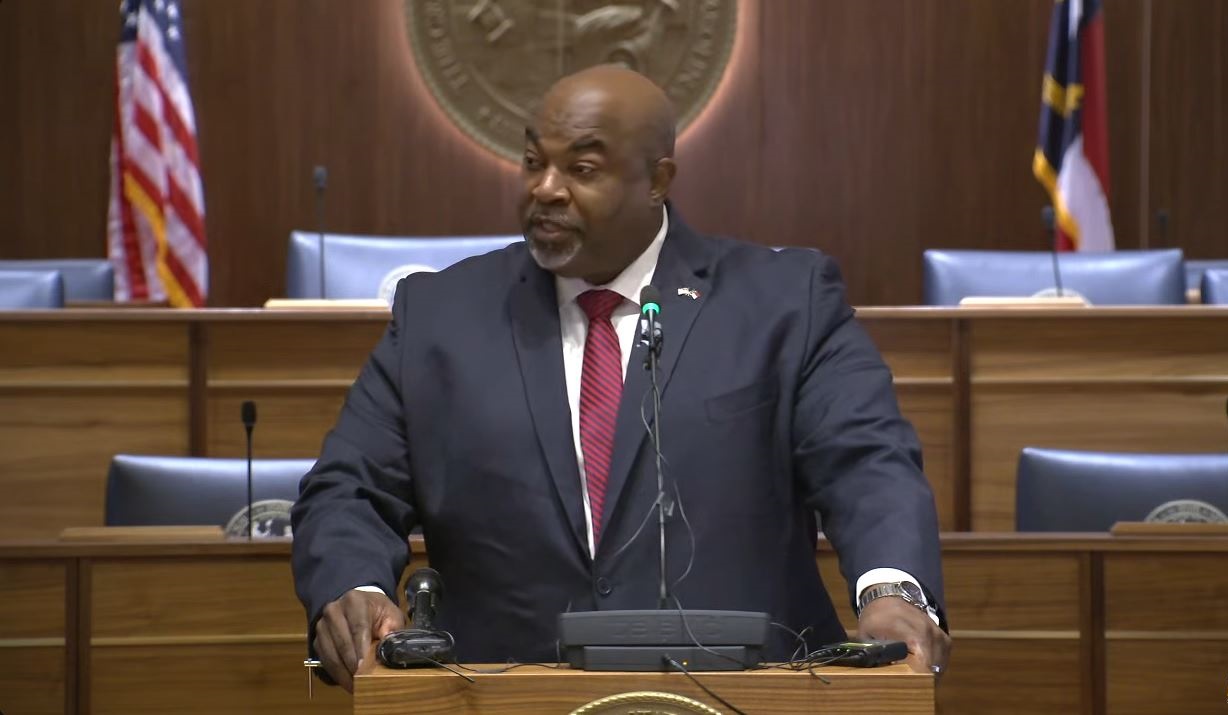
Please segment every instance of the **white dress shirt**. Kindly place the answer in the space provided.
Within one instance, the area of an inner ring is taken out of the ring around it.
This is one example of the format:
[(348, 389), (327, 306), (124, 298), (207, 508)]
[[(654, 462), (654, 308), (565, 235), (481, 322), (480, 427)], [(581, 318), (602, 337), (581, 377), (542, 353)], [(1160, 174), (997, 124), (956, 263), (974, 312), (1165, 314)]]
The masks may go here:
[[(579, 470), (589, 551), (590, 555), (595, 552), (590, 501), (588, 496), (579, 420), (581, 383), (584, 351), (588, 328), (588, 318), (575, 299), (587, 290), (602, 289), (611, 290), (623, 296), (624, 300), (611, 314), (611, 321), (618, 337), (624, 381), (626, 375), (628, 359), (634, 344), (640, 309), (638, 301), (641, 289), (651, 282), (668, 227), (668, 214), (663, 208), (661, 225), (656, 235), (645, 251), (615, 278), (605, 285), (595, 286), (579, 278), (555, 277), (566, 385), (570, 411), (573, 441)], [(855, 586), (858, 598), (867, 587), (880, 583), (907, 581), (920, 584), (909, 573), (893, 568), (875, 568), (862, 575)], [(937, 614), (930, 607), (929, 616), (937, 623)], [(360, 590), (379, 591), (378, 587), (364, 586)]]

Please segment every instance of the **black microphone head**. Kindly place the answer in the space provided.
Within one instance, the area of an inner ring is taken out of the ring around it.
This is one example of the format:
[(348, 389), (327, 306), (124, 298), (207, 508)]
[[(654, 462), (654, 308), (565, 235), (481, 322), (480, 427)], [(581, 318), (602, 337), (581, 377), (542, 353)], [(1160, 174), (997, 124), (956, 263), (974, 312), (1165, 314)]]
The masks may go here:
[(313, 169), (313, 182), (317, 191), (322, 191), (327, 187), (328, 171), (324, 165), (316, 165)]
[(249, 400), (243, 402), (241, 406), (241, 419), (246, 428), (250, 428), (254, 426), (257, 420), (256, 403)]
[(1042, 224), (1047, 231), (1053, 231), (1055, 227), (1055, 212), (1052, 206), (1044, 206), (1041, 210), (1041, 216)]
[(433, 593), (437, 596), (442, 593), (442, 579), (439, 573), (434, 569), (427, 567), (423, 567), (418, 569), (412, 574), (407, 583), (407, 592), (411, 599), (414, 594), (424, 590)]
[(642, 308), (650, 303), (656, 305), (659, 312), (661, 298), (659, 289), (652, 285), (646, 285), (641, 290), (639, 296), (639, 303)]

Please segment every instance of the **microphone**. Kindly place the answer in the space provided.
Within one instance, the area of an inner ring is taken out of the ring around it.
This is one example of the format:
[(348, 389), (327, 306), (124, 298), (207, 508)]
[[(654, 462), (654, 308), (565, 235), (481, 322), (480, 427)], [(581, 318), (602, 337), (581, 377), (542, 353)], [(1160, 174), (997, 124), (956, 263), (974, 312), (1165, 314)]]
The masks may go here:
[(321, 165), (316, 165), (313, 170), (312, 178), (315, 190), (316, 215), (319, 246), (319, 297), (323, 299), (327, 298), (325, 291), (325, 250), (324, 227), (324, 207), (325, 193), (327, 188), (328, 174), (327, 166)]
[(1052, 206), (1046, 206), (1041, 209), (1041, 218), (1050, 246), (1057, 297), (1063, 297), (1063, 290), (1058, 255), (1058, 237), (1056, 229), (1055, 213)]
[(433, 623), (442, 593), (442, 580), (438, 572), (431, 568), (426, 567), (416, 570), (407, 583), (407, 601), (413, 629), (433, 630)]
[(663, 337), (662, 329), (659, 321), (660, 311), (660, 293), (656, 287), (647, 284), (640, 291), (641, 319), (641, 344), (646, 347), (645, 369), (649, 371), (653, 406), (653, 419), (650, 435), (654, 447), (657, 484), (657, 501), (659, 540), (659, 609), (669, 609), (668, 580), (666, 570), (666, 514), (672, 515), (673, 503), (665, 491), (662, 463), (660, 424), (660, 409), (661, 399), (658, 381), (658, 363)]
[(650, 367), (649, 360), (659, 359), (663, 338), (662, 330), (659, 322), (660, 310), (660, 293), (655, 286), (649, 285), (642, 288), (639, 298), (641, 309), (640, 332), (640, 344), (648, 348), (645, 360), (645, 369), (656, 369)]
[(432, 568), (424, 567), (415, 571), (408, 580), (406, 588), (406, 600), (409, 605), (411, 627), (390, 633), (382, 639), (377, 649), (377, 656), (388, 667), (405, 668), (429, 665), (435, 665), (447, 668), (444, 663), (451, 660), (454, 641), (451, 633), (434, 628), (434, 619), (443, 594), (443, 587), (441, 575)]
[(1157, 244), (1160, 246), (1168, 246), (1167, 237), (1170, 218), (1169, 210), (1161, 208), (1155, 212), (1155, 220), (1158, 236)]
[(246, 433), (246, 461), (248, 541), (253, 539), (253, 477), (252, 473), (253, 431), (257, 418), (256, 406), (254, 401), (246, 400), (241, 405), (241, 419), (244, 425)]

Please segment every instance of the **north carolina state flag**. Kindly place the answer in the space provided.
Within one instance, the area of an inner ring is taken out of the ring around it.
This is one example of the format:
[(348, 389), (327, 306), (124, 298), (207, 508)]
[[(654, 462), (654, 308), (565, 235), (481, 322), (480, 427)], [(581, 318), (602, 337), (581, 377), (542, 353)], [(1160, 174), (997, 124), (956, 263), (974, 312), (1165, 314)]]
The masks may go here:
[(1115, 248), (1109, 208), (1109, 175), (1102, 0), (1057, 0), (1053, 8), (1045, 73), (1043, 81), (1038, 146), (1034, 152), (1033, 173), (1050, 195), (1057, 219), (1058, 250), (1107, 251)]

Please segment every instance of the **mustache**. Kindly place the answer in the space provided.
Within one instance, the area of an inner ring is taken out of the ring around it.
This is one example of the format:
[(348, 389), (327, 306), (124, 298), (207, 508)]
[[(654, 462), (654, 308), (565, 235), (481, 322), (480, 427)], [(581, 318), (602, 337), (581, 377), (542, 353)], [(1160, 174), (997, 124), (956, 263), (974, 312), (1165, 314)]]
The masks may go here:
[(567, 215), (541, 211), (531, 211), (528, 216), (528, 225), (535, 225), (550, 224), (559, 228), (567, 230), (577, 230), (581, 227), (576, 222)]

